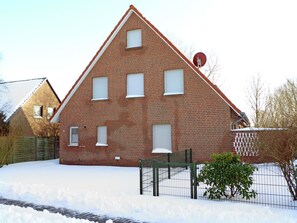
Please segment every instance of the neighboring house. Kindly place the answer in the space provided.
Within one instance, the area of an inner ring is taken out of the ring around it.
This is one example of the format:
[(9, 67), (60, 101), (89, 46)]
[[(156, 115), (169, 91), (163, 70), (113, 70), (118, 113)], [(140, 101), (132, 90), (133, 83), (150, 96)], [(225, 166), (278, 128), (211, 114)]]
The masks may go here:
[(46, 78), (39, 78), (35, 79), (23, 80), (16, 81), (4, 82), (0, 83), (2, 91), (1, 94), (1, 98), (2, 110), (4, 107), (5, 122), (9, 123), (9, 131), (11, 135), (26, 136), (55, 136), (58, 130), (55, 125), (49, 122), (49, 120), (60, 103), (60, 100), (49, 82)]
[(209, 160), (211, 153), (225, 151), (233, 151), (231, 128), (246, 124), (245, 117), (237, 107), (213, 84), (156, 28), (132, 5), (126, 12), (64, 99), (53, 117), (51, 122), (60, 122), (60, 163), (67, 164), (116, 165), (134, 166), (139, 164), (139, 159), (151, 156), (159, 152), (172, 152), (189, 148), (193, 149), (193, 159), (199, 161)]

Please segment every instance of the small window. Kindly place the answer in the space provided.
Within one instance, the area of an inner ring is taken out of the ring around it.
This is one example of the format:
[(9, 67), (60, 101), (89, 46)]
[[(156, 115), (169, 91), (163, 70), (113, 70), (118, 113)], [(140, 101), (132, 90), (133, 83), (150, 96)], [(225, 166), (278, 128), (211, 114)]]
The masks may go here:
[(69, 145), (72, 146), (78, 146), (78, 137), (79, 139), (78, 134), (78, 127), (70, 127), (70, 141)]
[(51, 118), (54, 113), (55, 109), (51, 107), (48, 107), (47, 110), (47, 117), (50, 118)]
[(34, 117), (37, 118), (41, 118), (43, 115), (43, 107), (38, 105), (34, 105)]
[(142, 33), (141, 29), (137, 29), (135, 30), (131, 30), (127, 32), (127, 48), (140, 47), (142, 46)]
[(108, 146), (107, 141), (107, 126), (98, 126), (97, 129), (97, 141), (96, 146)]
[(153, 153), (169, 153), (172, 151), (171, 142), (171, 125), (169, 124), (163, 124), (159, 125), (153, 125)]
[(95, 77), (97, 78), (93, 78), (93, 99), (96, 100), (104, 100), (108, 99), (108, 78), (106, 77)]
[(164, 85), (165, 91), (164, 95), (185, 94), (184, 93), (184, 74), (183, 69), (176, 69), (178, 70), (173, 70), (165, 71), (164, 74), (164, 81), (165, 87)]
[(127, 77), (127, 98), (140, 97), (144, 97), (144, 74), (140, 73), (138, 74), (128, 74)]

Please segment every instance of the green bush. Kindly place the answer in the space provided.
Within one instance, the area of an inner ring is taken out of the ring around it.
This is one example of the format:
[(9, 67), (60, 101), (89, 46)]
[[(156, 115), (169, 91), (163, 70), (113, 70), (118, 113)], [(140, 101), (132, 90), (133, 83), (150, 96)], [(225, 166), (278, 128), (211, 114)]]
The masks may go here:
[(251, 166), (253, 165), (241, 163), (239, 156), (234, 154), (230, 152), (219, 154), (211, 154), (212, 162), (205, 164), (201, 171), (198, 175), (197, 180), (198, 182), (202, 182), (207, 185), (206, 190), (203, 195), (208, 197), (210, 199), (221, 199), (222, 197), (231, 198), (237, 195), (241, 196), (245, 199), (255, 198), (256, 192), (251, 188), (253, 181), (252, 176), (257, 167)]

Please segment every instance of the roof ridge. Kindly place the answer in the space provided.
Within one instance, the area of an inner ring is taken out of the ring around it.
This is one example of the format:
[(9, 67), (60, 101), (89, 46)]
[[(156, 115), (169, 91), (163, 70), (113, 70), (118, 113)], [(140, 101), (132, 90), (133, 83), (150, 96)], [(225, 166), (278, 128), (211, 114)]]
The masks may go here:
[(29, 81), (40, 80), (44, 80), (48, 79), (45, 77), (41, 77), (43, 78), (33, 78), (29, 79), (19, 80), (8, 81), (0, 82), (0, 84), (5, 84), (9, 83), (22, 82)]

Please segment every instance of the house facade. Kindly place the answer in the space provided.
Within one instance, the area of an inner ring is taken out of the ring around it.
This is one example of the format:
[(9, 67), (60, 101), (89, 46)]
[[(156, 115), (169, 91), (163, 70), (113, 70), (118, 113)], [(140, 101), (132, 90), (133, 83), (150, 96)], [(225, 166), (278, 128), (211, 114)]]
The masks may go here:
[(213, 152), (233, 151), (231, 127), (236, 127), (245, 122), (240, 110), (214, 85), (155, 27), (146, 19), (142, 15), (134, 6), (131, 5), (64, 99), (53, 117), (51, 122), (60, 122), (60, 163), (67, 164), (109, 165), (136, 166), (141, 158), (150, 157), (156, 153), (163, 152), (172, 152), (190, 148), (193, 150), (193, 159), (197, 161), (208, 160)]
[(55, 136), (58, 134), (58, 126), (51, 123), (49, 121), (55, 110), (60, 104), (60, 100), (49, 82), (46, 78), (38, 78), (34, 79), (4, 82), (1, 83), (3, 91), (2, 93), (1, 102), (5, 117), (5, 122), (9, 123), (9, 134), (20, 136), (44, 136), (42, 137)]

